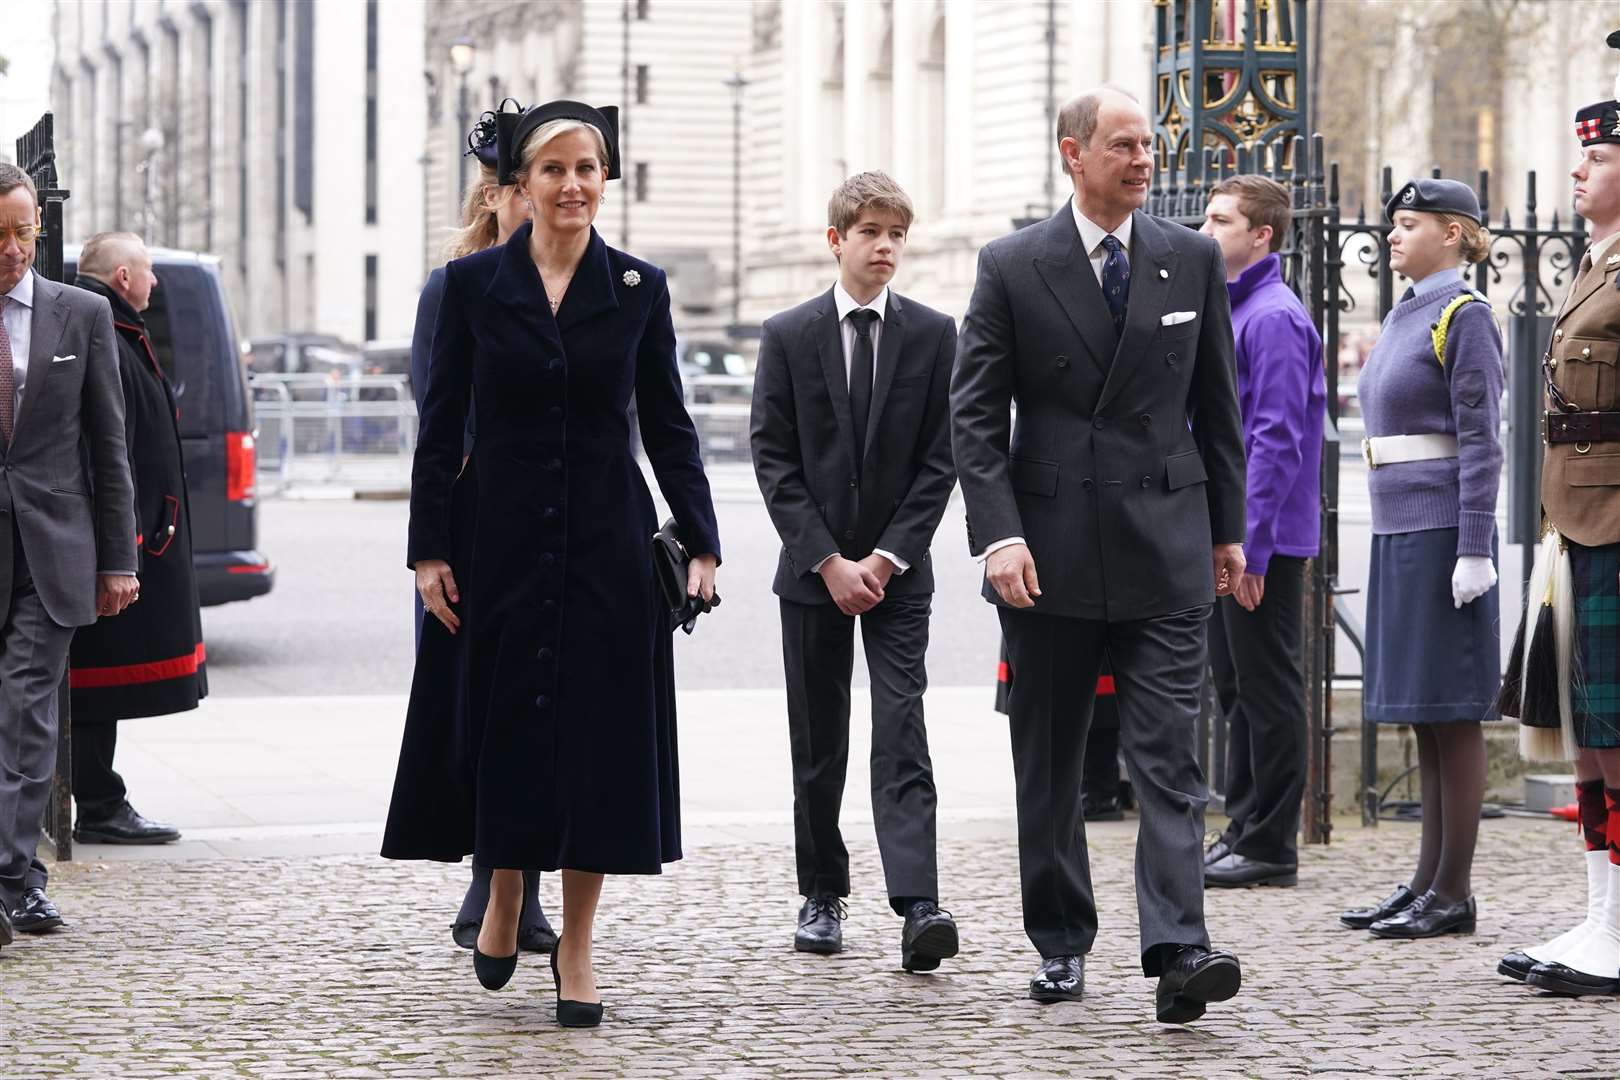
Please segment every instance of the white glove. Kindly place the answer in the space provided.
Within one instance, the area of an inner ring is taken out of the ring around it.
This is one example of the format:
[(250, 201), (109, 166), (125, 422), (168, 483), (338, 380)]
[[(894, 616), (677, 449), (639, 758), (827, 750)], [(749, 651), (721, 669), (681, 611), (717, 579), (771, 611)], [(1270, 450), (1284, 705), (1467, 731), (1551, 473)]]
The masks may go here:
[(1459, 609), (1483, 595), (1497, 583), (1498, 577), (1491, 558), (1482, 556), (1463, 556), (1458, 558), (1451, 580), (1451, 589), (1455, 608)]

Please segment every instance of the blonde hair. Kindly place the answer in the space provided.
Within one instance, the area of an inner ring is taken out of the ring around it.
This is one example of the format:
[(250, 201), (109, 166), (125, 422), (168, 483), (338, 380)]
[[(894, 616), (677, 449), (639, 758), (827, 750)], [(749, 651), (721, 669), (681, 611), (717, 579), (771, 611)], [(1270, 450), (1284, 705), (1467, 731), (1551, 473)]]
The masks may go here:
[(1459, 247), (1462, 259), (1466, 262), (1474, 264), (1480, 263), (1488, 257), (1492, 238), (1490, 230), (1472, 218), (1464, 215), (1449, 213), (1438, 213), (1438, 217), (1446, 225), (1454, 223), (1460, 227), (1461, 233)]
[(526, 138), (520, 149), (518, 174), (525, 177), (544, 146), (557, 137), (578, 130), (591, 132), (599, 160), (605, 173), (611, 165), (605, 138), (601, 131), (593, 125), (576, 119), (562, 118), (542, 124)]
[(490, 208), (486, 192), (492, 186), (498, 186), (495, 169), (480, 163), (479, 172), (464, 194), (462, 209), (462, 226), (453, 232), (446, 244), (445, 255), (447, 260), (457, 259), (492, 246), (498, 241), (499, 229), (496, 212)]
[(835, 189), (828, 203), (828, 224), (844, 237), (860, 219), (861, 213), (869, 208), (888, 211), (898, 215), (907, 229), (911, 227), (914, 217), (913, 205), (902, 188), (888, 175), (879, 171), (867, 171), (849, 177)]

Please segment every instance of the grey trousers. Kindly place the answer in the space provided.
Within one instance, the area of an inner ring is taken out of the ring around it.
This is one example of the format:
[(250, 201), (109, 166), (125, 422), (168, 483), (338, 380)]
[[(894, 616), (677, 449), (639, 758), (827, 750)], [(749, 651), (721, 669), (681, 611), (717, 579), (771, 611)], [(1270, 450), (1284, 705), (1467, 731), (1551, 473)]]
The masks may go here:
[(1018, 820), (1021, 887), (1025, 931), (1043, 958), (1089, 953), (1098, 928), (1081, 804), (1081, 778), (1098, 677), (1106, 656), (1115, 678), (1120, 743), (1140, 809), (1135, 875), (1144, 975), (1159, 976), (1166, 955), (1178, 945), (1210, 945), (1204, 922), (1202, 845), (1207, 787), (1195, 753), (1194, 731), (1206, 654), (1204, 625), (1211, 609), (1205, 606), (1150, 619), (1111, 623), (998, 607), (1014, 676), (1009, 705)]
[(23, 889), (46, 886), (46, 868), (35, 855), (56, 766), (58, 733), (58, 692), (67, 664), (73, 628), (60, 626), (50, 618), (36, 591), (19, 544), (14, 537), (13, 587), (9, 613), (0, 630), (0, 900), (10, 909), (16, 907)]

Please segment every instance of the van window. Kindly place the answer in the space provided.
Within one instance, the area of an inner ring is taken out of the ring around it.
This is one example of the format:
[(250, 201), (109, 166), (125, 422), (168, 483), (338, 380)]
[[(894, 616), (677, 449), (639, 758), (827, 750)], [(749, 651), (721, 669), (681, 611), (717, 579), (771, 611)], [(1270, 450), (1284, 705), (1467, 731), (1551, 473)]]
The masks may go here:
[(219, 301), (213, 276), (201, 266), (173, 265), (154, 267), (158, 282), (144, 316), (155, 352), (176, 393), (181, 437), (204, 436), (224, 429), (221, 357), (236, 354), (219, 319)]

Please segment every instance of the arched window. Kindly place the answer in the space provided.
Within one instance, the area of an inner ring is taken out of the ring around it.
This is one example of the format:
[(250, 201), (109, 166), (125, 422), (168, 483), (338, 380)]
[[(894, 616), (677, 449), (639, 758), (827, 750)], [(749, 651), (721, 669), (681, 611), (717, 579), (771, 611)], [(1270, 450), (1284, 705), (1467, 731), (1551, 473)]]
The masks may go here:
[(825, 154), (819, 189), (822, 193), (830, 192), (844, 179), (848, 171), (844, 153), (844, 5), (840, 3), (827, 3), (827, 16), (824, 20), (823, 53), (824, 60), (821, 99), (822, 146)]
[(868, 76), (865, 109), (869, 132), (866, 144), (867, 161), (861, 163), (861, 168), (892, 170), (893, 116), (893, 29), (892, 12), (886, 4), (883, 10), (884, 30), (877, 51), (873, 54)]
[(937, 217), (943, 205), (945, 154), (945, 79), (946, 19), (942, 12), (933, 21), (927, 33), (919, 64), (918, 94), (917, 171), (914, 179), (916, 203), (919, 214), (929, 218)]

